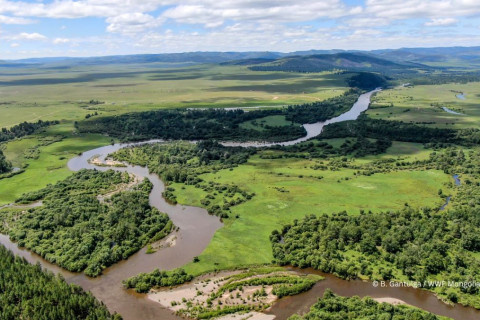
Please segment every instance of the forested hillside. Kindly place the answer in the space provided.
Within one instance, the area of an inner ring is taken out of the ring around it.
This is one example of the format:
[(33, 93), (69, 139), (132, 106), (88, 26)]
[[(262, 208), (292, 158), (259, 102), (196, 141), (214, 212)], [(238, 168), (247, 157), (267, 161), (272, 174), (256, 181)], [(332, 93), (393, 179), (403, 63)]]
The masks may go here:
[(298, 56), (291, 56), (279, 59), (272, 62), (249, 67), (253, 71), (274, 71), (297, 72), (317, 72), (337, 70), (360, 71), (367, 71), (380, 72), (390, 74), (396, 73), (407, 74), (411, 74), (416, 73), (415, 68), (426, 69), (427, 71), (430, 67), (417, 63), (401, 62), (396, 62), (384, 59), (376, 56), (363, 53), (341, 52), (342, 53)]
[(0, 319), (5, 320), (31, 319), (46, 320), (120, 320), (122, 316), (110, 314), (106, 307), (96, 300), (90, 293), (86, 293), (78, 286), (68, 284), (60, 277), (49, 272), (43, 271), (40, 265), (32, 265), (21, 258), (15, 256), (4, 247), (0, 245)]

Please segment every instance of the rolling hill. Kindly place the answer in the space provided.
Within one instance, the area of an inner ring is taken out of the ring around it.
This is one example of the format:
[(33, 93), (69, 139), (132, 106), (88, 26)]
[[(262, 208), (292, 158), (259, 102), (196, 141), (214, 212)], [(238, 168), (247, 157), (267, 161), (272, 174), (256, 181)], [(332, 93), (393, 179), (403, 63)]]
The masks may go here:
[(300, 72), (316, 72), (336, 70), (359, 71), (368, 71), (389, 73), (408, 72), (412, 69), (428, 69), (429, 67), (418, 63), (404, 62), (399, 62), (388, 60), (368, 54), (352, 52), (341, 52), (343, 53), (300, 56), (294, 56), (282, 58), (269, 63), (253, 66), (249, 69), (256, 71), (277, 71)]

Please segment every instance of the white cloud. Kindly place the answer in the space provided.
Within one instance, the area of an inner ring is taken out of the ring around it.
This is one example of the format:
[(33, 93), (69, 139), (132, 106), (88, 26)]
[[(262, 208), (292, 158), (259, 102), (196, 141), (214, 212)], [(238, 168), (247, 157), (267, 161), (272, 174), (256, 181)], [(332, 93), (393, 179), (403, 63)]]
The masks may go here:
[[(0, 24), (44, 23), (44, 19), (97, 17), (105, 20), (106, 29), (94, 31), (87, 36), (77, 36), (75, 29), (62, 21), (44, 35), (37, 33), (23, 33), (15, 35), (16, 29), (6, 26), (2, 30), (3, 40), (22, 45), (22, 41), (41, 40), (35, 45), (46, 54), (48, 50), (65, 53), (65, 42), (77, 49), (78, 54), (105, 54), (155, 52), (173, 52), (207, 50), (237, 51), (258, 50), (285, 51), (338, 48), (349, 49), (365, 49), (421, 45), (425, 46), (444, 45), (480, 45), (477, 24), (480, 13), (480, 0), (366, 0), (363, 6), (349, 6), (345, 0), (222, 0), (54, 0), (50, 1), (0, 0)], [(421, 23), (428, 27), (454, 26), (448, 29), (422, 27)], [(462, 30), (454, 24), (462, 20)], [(466, 20), (471, 20), (472, 26), (467, 26)], [(37, 28), (43, 33), (46, 28)]]
[(108, 25), (107, 30), (114, 33), (133, 34), (141, 32), (146, 29), (155, 27), (160, 25), (163, 19), (155, 19), (153, 16), (137, 12), (135, 13), (128, 13), (113, 17), (108, 18), (107, 21)]
[(322, 1), (294, 0), (275, 1), (271, 0), (253, 2), (248, 0), (222, 1), (202, 0), (204, 1), (186, 1), (181, 4), (169, 9), (164, 12), (163, 17), (175, 20), (182, 23), (195, 24), (199, 24), (209, 27), (217, 27), (222, 25), (225, 21), (229, 20), (237, 22), (269, 22), (271, 23), (312, 21), (319, 18), (337, 18), (345, 16), (357, 14), (362, 11), (362, 7), (349, 7), (339, 0), (326, 0)]
[(439, 26), (451, 26), (456, 24), (457, 23), (457, 19), (451, 18), (435, 18), (425, 23), (425, 26), (434, 26), (432, 27)]
[(12, 43), (10, 46), (10, 47), (15, 48), (20, 46), (20, 44), (18, 43)]
[(7, 39), (12, 40), (30, 40), (35, 41), (46, 40), (47, 38), (47, 37), (39, 33), (29, 33), (23, 32), (19, 34), (13, 36), (7, 37)]
[(378, 17), (382, 17), (394, 20), (414, 18), (442, 18), (446, 16), (454, 17), (463, 16), (473, 16), (480, 15), (480, 1), (476, 0), (425, 0), (421, 1), (415, 0), (366, 0), (366, 13)]
[(6, 16), (4, 15), (0, 15), (0, 24), (18, 24), (20, 25), (25, 24), (30, 24), (35, 22), (31, 20), (23, 18)]
[(70, 42), (70, 39), (64, 38), (57, 38), (53, 40), (53, 43), (57, 45), (60, 44), (65, 44)]
[(357, 28), (376, 27), (384, 26), (390, 24), (390, 20), (385, 18), (371, 17), (363, 17), (361, 16), (359, 17), (356, 16), (346, 21), (348, 26)]
[(10, 13), (16, 16), (27, 17), (60, 18), (106, 17), (110, 17), (132, 12), (147, 12), (152, 11), (163, 5), (171, 3), (171, 1), (153, 0), (132, 0), (128, 1), (120, 0), (80, 0), (76, 1), (70, 0), (58, 0), (47, 4), (43, 3), (31, 3), (20, 1), (0, 0), (0, 13)]
[(266, 0), (261, 1), (241, 0), (222, 1), (214, 0), (132, 0), (128, 1), (120, 0), (58, 0), (47, 4), (43, 3), (29, 3), (22, 1), (0, 0), (0, 13), (7, 13), (20, 17), (67, 18), (102, 17), (113, 19), (120, 16), (129, 15), (133, 13), (147, 14), (166, 5), (173, 6), (164, 12), (163, 16), (185, 23), (200, 24), (213, 27), (221, 25), (225, 19), (230, 19), (235, 21), (250, 20), (295, 21), (307, 21), (322, 17), (328, 17), (332, 18), (361, 13), (362, 7), (348, 7), (340, 0), (309, 1), (305, 0), (284, 0), (280, 1)]

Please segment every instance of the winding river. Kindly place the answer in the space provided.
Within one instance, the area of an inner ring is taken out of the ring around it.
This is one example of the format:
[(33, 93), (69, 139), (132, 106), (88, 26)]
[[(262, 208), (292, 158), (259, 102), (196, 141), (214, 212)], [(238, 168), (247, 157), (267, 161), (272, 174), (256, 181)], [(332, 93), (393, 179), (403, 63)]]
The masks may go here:
[(456, 115), (465, 115), (465, 114), (458, 112), (457, 112), (446, 107), (441, 107), (445, 112)]
[[(126, 260), (107, 268), (99, 278), (90, 278), (81, 273), (72, 273), (46, 261), (39, 256), (27, 250), (20, 248), (5, 235), (0, 235), (0, 242), (15, 254), (23, 257), (31, 263), (39, 263), (45, 268), (53, 272), (62, 274), (68, 283), (74, 283), (91, 292), (100, 300), (104, 302), (110, 311), (115, 311), (121, 314), (125, 320), (167, 320), (180, 319), (162, 306), (149, 300), (145, 296), (123, 288), (121, 281), (142, 272), (149, 272), (155, 269), (174, 269), (192, 261), (193, 257), (199, 255), (206, 247), (215, 233), (222, 225), (218, 217), (209, 215), (205, 209), (189, 206), (168, 204), (162, 196), (165, 186), (157, 175), (149, 173), (148, 169), (139, 166), (113, 167), (98, 166), (91, 164), (88, 160), (95, 156), (102, 162), (111, 153), (125, 147), (139, 144), (115, 144), (91, 150), (69, 161), (68, 166), (73, 172), (84, 168), (88, 169), (125, 171), (150, 180), (153, 184), (153, 189), (150, 195), (150, 204), (168, 215), (179, 230), (173, 233), (176, 238), (174, 246), (166, 246), (153, 254), (146, 254), (144, 248)], [(298, 296), (281, 299), (268, 313), (275, 314), (278, 320), (287, 319), (292, 313), (305, 311), (323, 294), (324, 288), (330, 288), (336, 293), (347, 296), (352, 295), (395, 298), (420, 308), (457, 319), (467, 320), (472, 319), (480, 319), (480, 312), (474, 309), (458, 306), (452, 307), (438, 300), (431, 292), (409, 288), (374, 288), (370, 282), (354, 281), (346, 281), (327, 274), (321, 274), (327, 279), (320, 282), (311, 290)], [(361, 95), (350, 111), (328, 121), (304, 125), (308, 136), (296, 140), (277, 144), (290, 145), (301, 142), (320, 134), (324, 126), (336, 122), (355, 119), (368, 108), (371, 95), (379, 89)], [(274, 145), (270, 143), (224, 143), (228, 145), (255, 146), (260, 147)], [(314, 270), (306, 269), (300, 272), (319, 273)], [(161, 142), (160, 139), (144, 143)]]
[(368, 109), (371, 96), (382, 89), (378, 88), (371, 91), (360, 95), (358, 99), (354, 104), (350, 110), (338, 116), (323, 122), (319, 122), (310, 124), (304, 124), (303, 126), (307, 132), (306, 136), (293, 140), (285, 142), (273, 142), (275, 143), (267, 142), (224, 142), (223, 145), (228, 146), (257, 147), (268, 147), (276, 145), (287, 146), (294, 145), (308, 140), (321, 134), (324, 127), (330, 124), (351, 120), (356, 120), (360, 114)]

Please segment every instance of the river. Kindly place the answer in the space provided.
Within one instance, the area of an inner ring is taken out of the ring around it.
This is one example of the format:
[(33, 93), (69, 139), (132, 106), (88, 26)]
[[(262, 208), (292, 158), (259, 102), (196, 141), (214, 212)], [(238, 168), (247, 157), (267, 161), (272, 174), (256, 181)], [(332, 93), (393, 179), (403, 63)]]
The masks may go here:
[(445, 112), (456, 115), (465, 115), (465, 114), (457, 112), (446, 107), (441, 107)]
[(305, 136), (297, 139), (285, 142), (273, 142), (275, 143), (267, 142), (223, 142), (222, 144), (226, 146), (258, 147), (268, 147), (276, 145), (287, 146), (294, 145), (308, 140), (321, 134), (324, 127), (330, 124), (351, 120), (356, 120), (360, 114), (368, 109), (371, 96), (382, 89), (378, 88), (371, 91), (360, 95), (358, 99), (354, 104), (350, 110), (338, 116), (323, 122), (319, 122), (310, 124), (304, 124), (303, 126), (307, 133)]
[[(204, 250), (215, 233), (222, 225), (218, 217), (209, 215), (205, 209), (189, 206), (168, 204), (162, 196), (165, 186), (157, 175), (149, 173), (148, 169), (139, 166), (111, 167), (95, 166), (87, 161), (96, 156), (101, 162), (111, 153), (125, 147), (142, 144), (136, 144), (118, 144), (106, 146), (88, 151), (68, 161), (68, 167), (73, 171), (88, 169), (125, 171), (149, 179), (153, 184), (153, 189), (150, 195), (150, 204), (168, 215), (179, 230), (175, 232), (176, 244), (171, 247), (166, 247), (153, 254), (145, 254), (146, 248), (142, 249), (127, 260), (122, 261), (108, 268), (98, 278), (90, 278), (81, 273), (72, 273), (46, 261), (37, 255), (19, 247), (5, 235), (0, 235), (0, 243), (9, 249), (15, 254), (23, 257), (32, 264), (39, 263), (45, 268), (53, 272), (62, 274), (67, 282), (76, 284), (89, 291), (106, 305), (111, 312), (115, 311), (121, 314), (125, 320), (165, 320), (182, 319), (174, 315), (170, 311), (147, 299), (145, 295), (137, 294), (122, 287), (122, 280), (142, 272), (149, 272), (157, 268), (166, 270), (180, 267), (191, 261)], [(336, 293), (347, 296), (356, 295), (363, 296), (367, 295), (396, 298), (423, 309), (462, 320), (480, 319), (480, 312), (471, 308), (465, 308), (461, 306), (451, 307), (440, 301), (430, 292), (408, 288), (397, 288), (387, 291), (373, 288), (370, 282), (341, 280), (331, 275), (324, 275), (327, 279), (318, 283), (311, 291), (295, 297), (283, 298), (269, 311), (276, 315), (278, 320), (284, 319), (296, 312), (306, 310), (322, 295), (325, 288), (330, 288)], [(350, 111), (328, 121), (304, 125), (308, 136), (280, 144), (289, 145), (301, 142), (320, 134), (325, 125), (346, 120), (354, 120), (369, 107), (371, 94), (379, 90), (375, 90), (361, 95)], [(319, 273), (313, 270), (306, 269), (301, 272)], [(273, 145), (259, 143), (253, 146), (264, 146)], [(160, 139), (143, 143), (161, 142)], [(245, 143), (241, 146), (251, 146), (253, 143)]]

